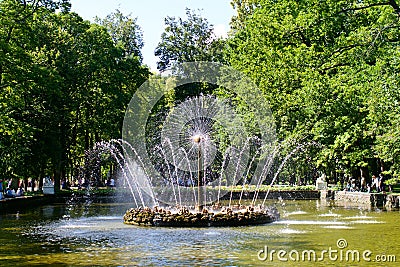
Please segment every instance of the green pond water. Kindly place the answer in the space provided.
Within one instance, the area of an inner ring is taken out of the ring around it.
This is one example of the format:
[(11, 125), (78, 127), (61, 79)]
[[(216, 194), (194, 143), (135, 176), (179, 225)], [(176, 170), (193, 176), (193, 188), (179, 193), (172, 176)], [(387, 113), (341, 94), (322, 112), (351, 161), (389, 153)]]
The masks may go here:
[(398, 243), (400, 239), (400, 211), (367, 210), (362, 208), (351, 208), (337, 207), (314, 200), (312, 201), (273, 201), (268, 204), (276, 205), (281, 214), (281, 219), (275, 223), (258, 226), (220, 228), (149, 228), (124, 225), (122, 219), (123, 214), (131, 205), (126, 203), (111, 203), (107, 201), (48, 205), (10, 214), (0, 215), (0, 266), (44, 266), (48, 265), (65, 266), (397, 266), (400, 261), (400, 247)]

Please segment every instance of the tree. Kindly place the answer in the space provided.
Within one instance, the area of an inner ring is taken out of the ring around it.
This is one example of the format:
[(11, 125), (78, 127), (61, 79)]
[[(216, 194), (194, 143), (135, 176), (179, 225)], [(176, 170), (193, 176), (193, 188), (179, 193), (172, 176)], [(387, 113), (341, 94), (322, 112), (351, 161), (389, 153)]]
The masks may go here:
[(57, 106), (60, 113), (57, 117), (58, 121), (57, 132), (53, 135), (58, 143), (59, 151), (56, 155), (57, 166), (55, 171), (57, 178), (65, 179), (67, 171), (71, 172), (78, 166), (84, 164), (83, 157), (85, 150), (92, 148), (95, 142), (121, 137), (122, 123), (125, 109), (134, 91), (149, 75), (148, 68), (141, 66), (139, 56), (127, 56), (127, 50), (116, 44), (106, 28), (102, 26), (86, 22), (74, 13), (58, 17), (59, 25), (66, 29), (62, 36), (55, 38), (54, 48), (58, 50), (59, 57), (55, 58), (53, 67), (63, 79), (61, 101)]
[(155, 55), (161, 59), (157, 63), (157, 67), (161, 72), (171, 67), (175, 63), (200, 61), (219, 62), (223, 61), (222, 50), (224, 46), (224, 41), (217, 38), (214, 34), (214, 28), (208, 21), (189, 9), (186, 9), (187, 20), (183, 20), (182, 18), (168, 17), (165, 20), (166, 27), (164, 32), (161, 37), (161, 41), (155, 50)]
[(126, 16), (122, 14), (118, 9), (115, 12), (108, 15), (103, 19), (96, 17), (95, 22), (100, 25), (106, 28), (110, 34), (115, 45), (123, 49), (123, 52), (126, 57), (131, 56), (135, 56), (139, 57), (141, 62), (143, 58), (142, 57), (141, 50), (143, 46), (143, 34), (140, 27), (137, 24), (137, 18), (131, 18), (131, 15)]
[[(60, 5), (67, 5), (67, 1), (33, 1), (23, 2), (7, 0), (0, 3), (1, 21), (5, 26), (0, 32), (1, 44), (0, 49), (1, 57), (0, 61), (1, 77), (0, 106), (4, 108), (0, 112), (0, 146), (2, 150), (0, 154), (0, 173), (7, 176), (42, 178), (45, 175), (54, 175), (55, 189), (59, 188), (60, 180), (71, 176), (74, 168), (82, 164), (85, 149), (91, 148), (94, 142), (120, 137), (124, 112), (129, 101), (135, 90), (149, 75), (148, 69), (141, 65), (139, 56), (129, 56), (129, 49), (116, 44), (105, 27), (85, 21), (78, 15), (65, 9), (56, 14), (55, 9)], [(141, 41), (131, 40), (132, 44)]]
[(236, 15), (232, 17), (231, 24), (232, 29), (235, 31), (240, 29), (245, 26), (244, 25), (245, 21), (251, 16), (256, 8), (260, 8), (260, 1), (256, 0), (232, 0), (231, 3), (232, 7), (237, 11)]
[[(264, 91), (271, 105), (277, 123), (280, 140), (294, 137), (300, 140), (309, 141), (313, 140), (323, 145), (318, 154), (311, 155), (314, 161), (320, 162), (320, 167), (333, 177), (338, 172), (353, 175), (367, 175), (367, 169), (374, 171), (374, 158), (376, 154), (372, 148), (376, 141), (376, 135), (370, 131), (371, 122), (369, 118), (371, 92), (374, 87), (384, 85), (382, 76), (378, 75), (377, 65), (382, 60), (386, 61), (393, 52), (399, 41), (397, 36), (399, 9), (395, 1), (382, 2), (377, 1), (258, 1), (232, 1), (238, 12), (234, 24), (234, 34), (228, 43), (228, 56), (231, 64), (251, 77)], [(359, 174), (354, 173), (358, 168)]]
[(17, 177), (30, 175), (37, 170), (37, 161), (42, 161), (43, 157), (37, 154), (35, 148), (36, 138), (41, 129), (35, 123), (43, 108), (39, 90), (42, 85), (51, 84), (45, 77), (49, 71), (42, 68), (33, 60), (31, 52), (40, 53), (36, 50), (38, 37), (32, 28), (32, 24), (36, 16), (42, 13), (51, 13), (58, 9), (62, 12), (68, 12), (70, 6), (68, 1), (55, 1), (45, 0), (25, 1), (5, 0), (0, 3), (0, 23), (2, 27), (0, 31), (0, 104), (3, 108), (0, 112), (0, 132), (1, 136), (0, 147), (2, 147), (0, 172), (7, 177)]
[(399, 92), (400, 81), (398, 77), (398, 64), (400, 56), (398, 49), (395, 47), (384, 47), (389, 50), (385, 53), (385, 57), (380, 59), (377, 63), (371, 74), (379, 78), (371, 89), (368, 101), (368, 109), (369, 131), (370, 135), (377, 136), (373, 148), (375, 155), (379, 160), (378, 164), (380, 170), (386, 174), (390, 174), (398, 178), (400, 173), (400, 145), (399, 147), (400, 134), (399, 121), (400, 123)]

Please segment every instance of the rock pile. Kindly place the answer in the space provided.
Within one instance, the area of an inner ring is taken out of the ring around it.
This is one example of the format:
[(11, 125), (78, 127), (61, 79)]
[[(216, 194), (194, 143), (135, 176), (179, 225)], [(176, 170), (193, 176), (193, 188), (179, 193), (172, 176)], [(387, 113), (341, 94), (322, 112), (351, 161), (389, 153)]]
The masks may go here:
[(211, 211), (204, 209), (200, 212), (193, 212), (188, 209), (189, 208), (183, 207), (176, 211), (172, 212), (171, 210), (157, 207), (152, 208), (144, 207), (145, 208), (129, 209), (124, 216), (124, 223), (127, 224), (143, 226), (154, 226), (177, 227), (199, 227), (222, 226), (233, 226), (252, 225), (269, 223), (279, 219), (279, 214), (276, 208), (260, 208), (248, 207), (238, 210), (234, 210), (230, 208), (223, 208), (217, 212)]

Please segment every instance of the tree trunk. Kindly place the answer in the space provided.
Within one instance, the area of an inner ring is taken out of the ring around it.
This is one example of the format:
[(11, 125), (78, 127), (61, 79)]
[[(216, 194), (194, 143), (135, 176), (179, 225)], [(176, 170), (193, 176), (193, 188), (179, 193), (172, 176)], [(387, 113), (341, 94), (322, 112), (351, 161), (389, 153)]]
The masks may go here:
[(24, 180), (24, 191), (27, 192), (28, 186), (28, 177), (25, 177)]
[(361, 178), (363, 178), (367, 181), (369, 182), (367, 183), (371, 183), (371, 182), (369, 178), (369, 174), (368, 167), (360, 167), (360, 174)]
[(85, 142), (85, 150), (86, 150), (88, 149), (90, 144), (88, 143), (90, 142), (89, 139), (89, 131), (87, 130), (83, 131), (85, 132), (85, 138), (84, 136)]
[(54, 189), (55, 193), (59, 192), (60, 190), (60, 182), (62, 174), (62, 172), (59, 168), (59, 170), (56, 169), (54, 172)]
[(385, 171), (384, 161), (381, 159), (379, 159), (378, 158), (380, 171), (381, 173)]
[(39, 182), (38, 180), (39, 184), (38, 186), (39, 190), (43, 190), (43, 181), (44, 175), (40, 177), (39, 178)]

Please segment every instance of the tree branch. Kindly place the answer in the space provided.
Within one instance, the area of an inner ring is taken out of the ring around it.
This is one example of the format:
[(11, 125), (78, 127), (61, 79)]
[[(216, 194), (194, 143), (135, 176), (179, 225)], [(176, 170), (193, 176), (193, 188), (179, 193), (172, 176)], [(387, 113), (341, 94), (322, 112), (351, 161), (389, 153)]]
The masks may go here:
[(7, 35), (6, 40), (5, 38), (5, 43), (8, 44), (11, 39), (12, 32), (14, 28), (14, 25), (12, 25), (9, 29)]
[[(311, 47), (311, 42), (309, 38), (307, 38), (301, 30), (299, 27), (298, 29), (294, 29), (296, 30), (294, 31), (287, 32), (283, 38), (287, 39), (289, 41), (286, 43), (295, 45), (297, 44), (289, 42), (291, 38), (292, 39), (298, 38), (302, 41), (300, 42), (304, 44), (308, 47)], [(293, 36), (295, 37), (292, 37)]]
[(347, 46), (341, 47), (332, 52), (332, 53), (328, 58), (332, 57), (333, 56), (338, 53), (340, 54), (345, 51), (349, 50), (353, 48), (364, 46), (366, 45), (362, 44), (351, 44), (353, 45), (349, 45)]
[(322, 74), (323, 73), (326, 73), (326, 71), (339, 67), (349, 66), (351, 64), (347, 63), (339, 63), (332, 65), (328, 67), (321, 69)]
[[(325, 62), (323, 62), (317, 66), (317, 69), (319, 69), (328, 62), (328, 60), (332, 58), (335, 54), (339, 54), (339, 55), (344, 52), (350, 50), (354, 48), (359, 47), (366, 46), (363, 44), (351, 44), (353, 45), (344, 46), (339, 48), (334, 51), (327, 57)], [(335, 65), (332, 67), (325, 68), (320, 71), (324, 72), (326, 72), (325, 71), (335, 67), (337, 65)]]
[(345, 13), (350, 11), (354, 11), (366, 9), (373, 7), (380, 6), (391, 5), (390, 1), (391, 2), (392, 1), (394, 2), (394, 0), (390, 0), (388, 1), (390, 2), (375, 3), (365, 6), (356, 7), (352, 8), (344, 9), (339, 12), (339, 14), (341, 13)]
[(397, 15), (400, 16), (400, 8), (398, 4), (397, 4), (395, 0), (389, 0), (389, 5), (392, 6)]

